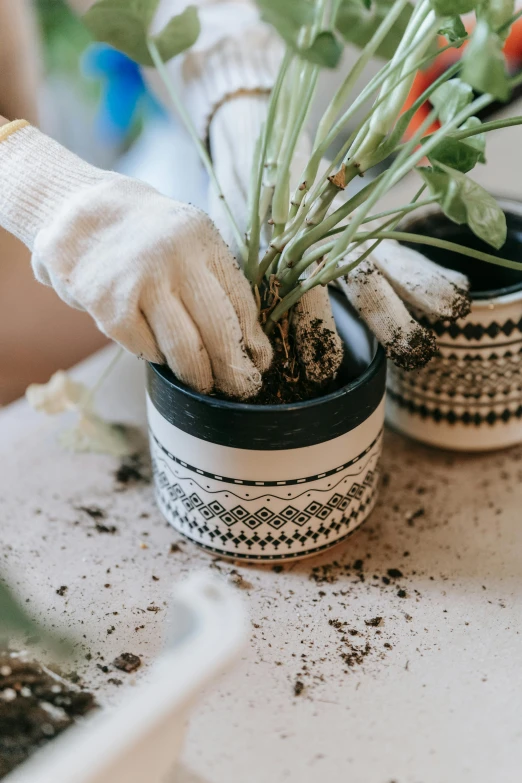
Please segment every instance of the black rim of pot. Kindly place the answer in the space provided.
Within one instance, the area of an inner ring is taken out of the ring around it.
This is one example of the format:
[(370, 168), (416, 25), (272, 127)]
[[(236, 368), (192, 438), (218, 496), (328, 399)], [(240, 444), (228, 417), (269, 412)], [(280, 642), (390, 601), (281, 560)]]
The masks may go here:
[[(470, 294), (472, 301), (481, 301), (494, 299), (516, 293), (522, 290), (522, 271), (521, 274), (521, 279), (517, 282), (511, 285), (477, 291), (472, 291)], [(520, 240), (521, 256), (522, 263), (522, 202), (512, 198), (499, 196), (497, 194), (496, 199), (501, 207), (507, 215), (518, 220), (520, 224), (521, 242)], [(439, 216), (443, 216), (443, 211), (435, 207), (429, 211), (425, 217), (412, 218), (403, 222), (397, 230), (407, 231), (411, 232), (414, 227), (422, 223), (429, 215)], [(430, 248), (426, 246), (418, 245), (409, 242), (404, 244), (415, 247), (420, 252), (425, 252), (427, 256)], [(492, 270), (500, 268), (490, 264)], [(486, 247), (487, 252), (492, 252), (492, 249)], [(502, 254), (502, 247), (499, 252), (500, 257)]]
[(168, 368), (162, 365), (148, 364), (147, 387), (153, 405), (165, 419), (178, 428), (200, 439), (230, 447), (263, 450), (300, 448), (327, 441), (353, 430), (369, 417), (378, 407), (385, 393), (386, 357), (383, 347), (377, 346), (373, 359), (362, 374), (341, 388), (322, 397), (292, 404), (260, 405), (223, 400), (196, 392), (177, 381)]

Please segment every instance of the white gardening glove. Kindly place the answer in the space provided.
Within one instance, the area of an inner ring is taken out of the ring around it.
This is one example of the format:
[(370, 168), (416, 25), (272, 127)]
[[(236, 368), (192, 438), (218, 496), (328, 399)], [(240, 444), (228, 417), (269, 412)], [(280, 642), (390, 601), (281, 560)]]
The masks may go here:
[[(413, 316), (420, 317), (425, 316), (431, 320), (455, 320), (466, 315), (470, 308), (468, 295), (469, 282), (465, 276), (455, 271), (443, 268), (416, 251), (391, 240), (385, 240), (370, 253), (372, 254), (339, 283), (350, 302), (386, 350), (388, 357), (397, 365), (409, 371), (423, 366), (431, 359), (436, 349), (435, 339), (432, 333), (418, 323)], [(359, 255), (366, 249), (365, 245), (359, 249)], [(355, 260), (353, 252), (350, 259)]]
[(209, 217), (196, 208), (167, 199), (145, 183), (91, 167), (31, 126), (0, 128), (0, 224), (24, 241), (33, 252), (32, 264), (38, 280), (53, 287), (66, 303), (90, 313), (102, 331), (130, 351), (153, 362), (166, 361), (179, 379), (204, 394), (214, 389), (243, 400), (256, 394), (261, 386), (261, 375), (270, 365), (272, 349), (258, 322), (256, 305), (247, 282)]

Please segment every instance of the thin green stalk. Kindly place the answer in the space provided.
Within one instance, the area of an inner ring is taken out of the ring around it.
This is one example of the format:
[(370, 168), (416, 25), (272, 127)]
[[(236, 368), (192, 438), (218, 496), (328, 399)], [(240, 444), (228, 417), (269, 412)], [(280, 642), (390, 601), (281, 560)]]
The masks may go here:
[[(460, 62), (450, 67), (448, 70), (430, 85), (417, 100), (407, 112), (412, 116), (418, 110), (440, 84), (457, 73), (461, 66)], [(388, 150), (378, 153), (378, 149), (375, 153), (375, 158), (369, 162), (369, 168), (388, 157), (395, 151), (393, 150)], [(349, 143), (344, 145), (343, 149), (344, 153), (342, 157), (348, 162), (351, 151), (351, 146)], [(372, 108), (372, 110), (377, 108), (386, 97), (384, 95)], [(314, 198), (318, 198), (320, 194), (317, 197), (314, 190), (309, 199), (309, 203), (313, 203)], [(332, 225), (344, 218), (345, 214), (337, 220), (333, 222)], [(406, 79), (410, 72), (409, 72), (403, 75)], [(332, 167), (333, 169), (333, 163), (327, 171), (326, 175)], [(416, 67), (410, 71), (416, 71)], [(361, 168), (359, 165), (359, 171), (361, 174)], [(384, 175), (380, 175), (379, 179)], [(361, 162), (357, 161), (358, 165)], [(351, 138), (353, 140), (353, 133)]]
[(287, 258), (286, 267), (293, 268), (291, 273), (288, 273), (286, 278), (280, 274), (280, 284), (287, 286), (296, 282), (308, 265), (302, 256), (306, 250), (326, 236), (329, 229), (347, 217), (356, 209), (363, 204), (370, 194), (378, 185), (384, 173), (376, 178), (347, 201), (317, 226), (313, 227), (309, 231), (297, 236), (295, 240), (286, 247)]
[[(412, 233), (395, 231), (379, 231), (375, 232), (360, 233), (356, 235), (356, 239), (365, 240), (374, 238), (387, 239), (393, 239), (402, 242), (407, 242), (436, 247), (441, 249), (459, 253), (459, 254), (511, 269), (522, 271), (522, 263), (499, 257), (442, 239)], [(339, 277), (342, 273), (341, 267), (339, 268)]]
[(297, 143), (310, 110), (312, 101), (315, 93), (319, 71), (319, 67), (305, 67), (302, 71), (300, 81), (305, 90), (297, 89), (295, 97), (296, 107), (296, 112), (294, 116), (291, 115), (288, 125), (289, 131), (288, 136), (283, 142), (282, 148), (283, 152), (281, 159), (278, 163), (278, 174), (273, 197), (272, 214), (276, 226), (280, 223), (282, 232), (288, 218), (290, 197), (289, 184), (291, 169), (291, 165)]
[(471, 116), (487, 106), (494, 100), (493, 96), (486, 94), (474, 100), (451, 120), (430, 136), (427, 142), (414, 152), (411, 152), (419, 142), (424, 133), (436, 117), (436, 112), (431, 112), (409, 142), (405, 144), (401, 152), (388, 171), (379, 188), (374, 191), (356, 217), (339, 238), (337, 245), (332, 252), (332, 257), (327, 266), (337, 265), (346, 251), (355, 233), (370, 210), (384, 194), (410, 171), (451, 131), (457, 128)]
[[(388, 76), (381, 89), (381, 96), (385, 96), (386, 100), (382, 104), (372, 115), (369, 124), (368, 131), (362, 140), (359, 152), (361, 157), (366, 153), (376, 148), (388, 134), (395, 123), (398, 115), (410, 90), (414, 75), (405, 80), (400, 80), (401, 72)], [(408, 28), (393, 58), (392, 63), (402, 60), (404, 50), (407, 44), (416, 43), (415, 51), (404, 60), (403, 70), (408, 70), (417, 65), (436, 36), (438, 25), (430, 8), (429, 0), (421, 0), (409, 23)]]
[(394, 4), (377, 30), (361, 52), (357, 61), (337, 91), (326, 110), (319, 125), (314, 144), (314, 148), (323, 141), (329, 132), (340, 110), (355, 86), (364, 69), (368, 64), (409, 2), (409, 0), (397, 0)]
[[(347, 274), (364, 261), (383, 240), (388, 227), (395, 228), (402, 218), (402, 214), (386, 222), (380, 229), (379, 236), (374, 243), (356, 259), (343, 267), (333, 271), (324, 270), (319, 274), (301, 281), (298, 286), (289, 290), (270, 315), (267, 331), (269, 334), (273, 326), (307, 291), (320, 284), (325, 285), (337, 278)], [(312, 263), (322, 257), (335, 244), (333, 242), (324, 244), (306, 254), (307, 263), (304, 267), (303, 271)], [(371, 232), (355, 237), (353, 251), (359, 245), (366, 241)], [(412, 203), (416, 203), (426, 188), (424, 183), (412, 199)]]
[(340, 261), (351, 243), (356, 232), (362, 222), (368, 215), (371, 209), (390, 187), (395, 183), (396, 173), (406, 167), (405, 160), (409, 164), (416, 156), (411, 154), (427, 129), (431, 125), (437, 113), (433, 110), (424, 121), (405, 147), (401, 154), (385, 174), (379, 185), (373, 192), (359, 210), (359, 214), (355, 215), (353, 220), (340, 236), (334, 248), (331, 252), (332, 257), (326, 267), (332, 267)]
[[(397, 0), (394, 4), (377, 30), (361, 52), (357, 61), (338, 90), (327, 108), (319, 125), (314, 142), (314, 146), (311, 158), (303, 174), (302, 181), (306, 184), (304, 188), (296, 190), (292, 199), (290, 214), (291, 219), (295, 216), (304, 197), (310, 186), (314, 182), (322, 158), (330, 142), (326, 142), (326, 136), (330, 137), (332, 126), (343, 105), (354, 88), (359, 78), (404, 9), (408, 4), (410, 0)], [(371, 86), (375, 77), (349, 109), (351, 117), (379, 85)], [(390, 68), (388, 63), (380, 72), (385, 72)], [(387, 78), (383, 76), (381, 83)]]
[[(358, 131), (356, 130), (352, 134), (327, 169), (321, 181), (311, 193), (308, 202), (308, 207), (303, 207), (281, 236), (269, 247), (259, 267), (258, 284), (260, 283), (267, 271), (271, 267), (276, 256), (284, 251), (287, 246), (298, 237), (298, 233), (315, 202), (321, 195), (321, 190), (328, 186), (327, 177), (340, 162), (347, 157), (347, 153)], [(434, 90), (443, 81), (456, 73), (462, 64), (458, 63), (453, 66), (432, 85)], [(334, 225), (345, 217), (350, 212), (342, 213), (338, 211), (328, 218), (327, 226)], [(412, 109), (416, 110), (427, 98), (432, 90), (430, 86), (423, 94), (414, 105)], [(371, 112), (385, 99), (385, 95), (379, 102), (374, 105), (363, 122), (371, 115)], [(370, 184), (373, 190), (376, 184), (386, 173), (386, 171)], [(414, 68), (403, 75), (405, 79), (418, 68)], [(426, 62), (432, 59), (432, 55), (424, 59)], [(333, 215), (338, 216), (332, 222)], [(443, 49), (452, 48), (448, 46)]]
[(517, 12), (506, 22), (500, 27), (496, 31), (497, 34), (502, 35), (505, 31), (509, 30), (514, 23), (522, 16), (522, 9)]
[(269, 140), (273, 127), (276, 110), (281, 89), (286, 73), (292, 59), (291, 53), (288, 49), (285, 54), (274, 86), (271, 93), (267, 115), (264, 128), (256, 178), (253, 196), (251, 200), (251, 228), (247, 259), (245, 267), (245, 274), (252, 283), (256, 280), (259, 261), (259, 249), (261, 225), (260, 216), (260, 199), (264, 168)]
[[(411, 203), (405, 207), (401, 213), (392, 217), (378, 228), (380, 232), (389, 231), (394, 231), (403, 219), (404, 215), (421, 206), (422, 202), (418, 200), (428, 186), (424, 182), (414, 196)], [(359, 257), (356, 261), (344, 266), (344, 274), (347, 275), (360, 263), (374, 251), (376, 247), (380, 245), (383, 239), (379, 238), (374, 241), (363, 255)], [(324, 286), (339, 276), (335, 268), (329, 271), (325, 270), (324, 277), (321, 275), (320, 281)], [(366, 240), (361, 240), (354, 243), (354, 250)]]
[(361, 225), (376, 220), (400, 213), (401, 219), (405, 215), (419, 208), (430, 205), (438, 201), (438, 196), (433, 196), (422, 201), (393, 209), (374, 214), (369, 216), (362, 221)]
[(172, 84), (165, 66), (154, 41), (149, 39), (147, 43), (150, 54), (156, 68), (174, 106), (191, 137), (199, 154), (201, 160), (217, 193), (218, 197), (222, 200), (224, 208), (231, 225), (243, 261), (247, 261), (248, 253), (245, 241), (222, 190), (207, 150), (200, 138), (191, 119), (182, 102), (179, 98)]
[(507, 119), (486, 122), (476, 128), (472, 128), (455, 131), (450, 137), (451, 138), (459, 140), (506, 127), (515, 126), (522, 124), (522, 116), (515, 116), (517, 117), (505, 118)]
[[(360, 124), (359, 128), (354, 131), (327, 169), (321, 180), (311, 193), (306, 204), (298, 214), (298, 222), (296, 222), (296, 230), (300, 228), (306, 217), (307, 212), (320, 195), (322, 190), (325, 186), (325, 181), (327, 177), (344, 159), (345, 163), (353, 153), (352, 148), (356, 143), (357, 136), (362, 130), (374, 111), (387, 99), (385, 94), (372, 106)], [(434, 90), (443, 82), (455, 75), (463, 65), (459, 62), (452, 66), (431, 85), (424, 92), (409, 110), (413, 115)], [(341, 118), (332, 131), (332, 135), (338, 133), (345, 122), (367, 99), (370, 95), (364, 95), (364, 100), (356, 101), (346, 114)], [(402, 74), (401, 79), (406, 79), (432, 60), (435, 55), (430, 54), (407, 71)], [(438, 50), (438, 54), (465, 41), (464, 37)], [(321, 156), (333, 140), (330, 136), (325, 142), (325, 149), (321, 151)], [(379, 88), (379, 79), (373, 85), (372, 92)], [(381, 72), (384, 81), (384, 68)], [(388, 157), (388, 153), (381, 158)], [(401, 67), (400, 62), (396, 67)]]

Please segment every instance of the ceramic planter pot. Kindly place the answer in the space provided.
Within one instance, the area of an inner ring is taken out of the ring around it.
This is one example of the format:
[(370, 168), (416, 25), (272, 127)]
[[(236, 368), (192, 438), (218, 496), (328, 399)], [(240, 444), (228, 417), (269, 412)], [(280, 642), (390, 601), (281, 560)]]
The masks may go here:
[[(395, 428), (416, 439), (435, 446), (459, 451), (492, 450), (522, 442), (522, 272), (503, 268), (438, 249), (411, 245), (442, 265), (460, 270), (470, 277), (472, 308), (469, 316), (454, 323), (439, 321), (425, 324), (434, 328), (438, 345), (437, 355), (424, 369), (408, 373), (390, 366), (388, 377), (387, 421)], [(436, 236), (492, 253), (493, 249), (476, 238), (467, 227), (455, 225), (436, 210), (428, 210), (419, 218), (404, 225), (404, 230)], [(510, 201), (501, 201), (508, 223), (508, 240), (498, 255), (522, 262), (522, 204)]]
[(292, 405), (262, 406), (234, 403), (200, 395), (181, 385), (166, 367), (148, 366), (148, 410), (152, 458), (159, 506), (169, 523), (200, 547), (229, 558), (258, 561), (281, 561), (314, 555), (347, 538), (367, 517), (375, 503), (383, 424), (386, 364), (384, 354), (350, 312), (345, 299), (334, 296), (334, 310), (342, 333), (351, 332), (351, 348), (341, 372), (348, 380), (341, 389), (322, 398)]

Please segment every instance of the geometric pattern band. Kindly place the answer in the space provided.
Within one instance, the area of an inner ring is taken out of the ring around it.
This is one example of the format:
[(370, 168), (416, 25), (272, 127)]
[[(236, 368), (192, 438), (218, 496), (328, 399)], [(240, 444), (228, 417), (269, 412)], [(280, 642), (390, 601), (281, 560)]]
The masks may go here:
[(472, 410), (456, 411), (452, 409), (446, 409), (445, 405), (432, 407), (422, 403), (418, 403), (399, 394), (388, 388), (388, 397), (401, 408), (424, 419), (430, 419), (436, 422), (446, 422), (450, 424), (461, 424), (478, 427), (485, 424), (491, 426), (498, 424), (522, 419), (522, 403), (513, 409), (505, 408), (501, 410), (490, 409), (486, 411)]
[(360, 459), (333, 482), (323, 475), (304, 488), (294, 487), (291, 492), (267, 493), (261, 488), (256, 492), (246, 492), (240, 487), (228, 489), (217, 483), (205, 486), (190, 472), (167, 458), (154, 439), (151, 444), (153, 470), (159, 506), (166, 518), (178, 531), (203, 548), (234, 559), (269, 561), (288, 559), (317, 553), (348, 537), (367, 517), (374, 505), (377, 496), (381, 441), (374, 441), (372, 451), (365, 450), (366, 459)]
[(477, 340), (478, 341), (486, 337), (493, 339), (497, 338), (500, 334), (510, 337), (514, 332), (522, 333), (522, 318), (516, 322), (510, 319), (500, 324), (494, 320), (485, 325), (468, 321), (463, 325), (457, 322), (441, 321), (432, 322), (428, 319), (424, 317), (419, 320), (423, 326), (434, 331), (438, 337), (447, 335), (454, 339), (461, 337), (469, 341)]
[(223, 476), (208, 472), (193, 466), (180, 459), (165, 448), (150, 429), (149, 432), (150, 436), (156, 445), (171, 461), (175, 462), (184, 468), (191, 471), (196, 474), (202, 476), (221, 482), (237, 485), (260, 487), (282, 487), (309, 483), (327, 477), (337, 474), (354, 465), (360, 461), (375, 448), (382, 435), (383, 430), (381, 430), (371, 444), (363, 451), (349, 461), (328, 471), (294, 479), (265, 481), (261, 480), (249, 480)]

